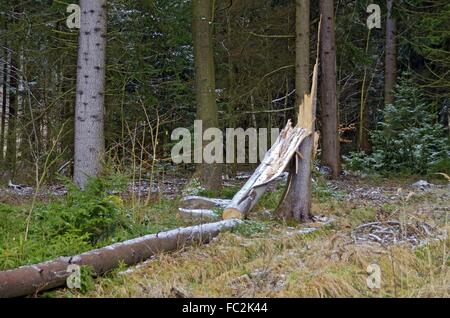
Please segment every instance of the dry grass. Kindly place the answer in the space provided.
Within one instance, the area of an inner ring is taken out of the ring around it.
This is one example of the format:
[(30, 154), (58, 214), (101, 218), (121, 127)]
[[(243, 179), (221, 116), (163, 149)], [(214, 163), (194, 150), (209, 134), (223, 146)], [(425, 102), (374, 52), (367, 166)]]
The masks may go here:
[[(448, 268), (448, 260), (443, 256), (445, 242), (435, 243), (416, 252), (406, 247), (396, 247), (382, 248), (374, 246), (355, 246), (344, 237), (331, 230), (308, 238), (302, 237), (287, 237), (276, 230), (270, 238), (247, 238), (231, 233), (224, 234), (208, 246), (189, 248), (181, 252), (169, 255), (163, 255), (131, 273), (116, 275), (100, 280), (94, 290), (84, 295), (74, 294), (74, 296), (91, 297), (174, 297), (174, 289), (188, 297), (450, 297), (450, 272)], [(373, 263), (380, 265), (382, 276), (382, 285), (380, 290), (370, 290), (366, 283), (366, 267)]]
[[(433, 241), (421, 247), (401, 246), (357, 245), (350, 236), (351, 230), (359, 224), (373, 220), (395, 219), (407, 222), (419, 219), (431, 223), (447, 233), (450, 228), (447, 224), (448, 199), (439, 191), (433, 194), (417, 194), (406, 199), (408, 193), (399, 196), (398, 200), (387, 205), (331, 199), (326, 202), (314, 202), (314, 212), (334, 217), (336, 221), (331, 225), (307, 235), (294, 234), (302, 227), (290, 227), (275, 222), (255, 221), (259, 230), (253, 231), (250, 224), (247, 229), (222, 234), (208, 245), (188, 247), (176, 253), (162, 255), (124, 273), (116, 272), (96, 280), (95, 288), (84, 294), (69, 290), (61, 290), (51, 295), (59, 297), (343, 297), (450, 297), (449, 238)], [(378, 264), (381, 269), (381, 289), (369, 289), (366, 280), (369, 275), (366, 270), (369, 264)], [(438, 218), (433, 212), (443, 207), (445, 218), (440, 213)]]

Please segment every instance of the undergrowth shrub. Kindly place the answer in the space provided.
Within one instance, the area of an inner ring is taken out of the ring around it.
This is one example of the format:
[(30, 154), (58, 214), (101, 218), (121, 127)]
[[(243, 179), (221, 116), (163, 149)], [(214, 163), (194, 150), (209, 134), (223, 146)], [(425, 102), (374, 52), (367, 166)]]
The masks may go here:
[(423, 93), (421, 89), (414, 85), (411, 79), (411, 75), (407, 73), (402, 76), (396, 89), (396, 99), (394, 105), (387, 105), (383, 111), (384, 122), (379, 123), (381, 128), (371, 133), (371, 140), (373, 148), (373, 153), (369, 155), (361, 152), (351, 154), (347, 161), (347, 165), (350, 169), (388, 174), (393, 172), (404, 174), (426, 174), (441, 169), (447, 170), (450, 166), (448, 139), (444, 135), (444, 128), (438, 123), (437, 116), (431, 109), (431, 105), (424, 100)]
[(34, 207), (27, 240), (23, 239), (30, 209), (28, 205), (15, 207), (0, 203), (0, 270), (16, 267), (22, 265), (36, 263), (59, 256), (74, 255), (94, 248), (110, 242), (112, 237), (121, 231), (127, 231), (132, 221), (120, 197), (111, 193), (121, 190), (121, 185), (115, 177), (92, 179), (83, 192), (71, 183), (67, 183), (68, 191), (67, 195), (50, 203), (39, 203)]
[(0, 271), (24, 265), (37, 263), (61, 256), (71, 256), (113, 243), (144, 235), (171, 229), (185, 225), (184, 221), (177, 217), (177, 201), (172, 199), (165, 200), (155, 203), (150, 206), (142, 205), (136, 206), (122, 200), (118, 193), (123, 193), (128, 182), (124, 177), (113, 175), (91, 180), (84, 191), (80, 190), (67, 180), (68, 193), (63, 197), (54, 199), (49, 203), (39, 203), (34, 207), (27, 240), (23, 239), (30, 210), (30, 205), (12, 206), (0, 203)]
[(110, 194), (114, 188), (111, 180), (95, 178), (90, 180), (84, 191), (72, 184), (68, 184), (68, 192), (64, 200), (37, 206), (34, 213), (35, 217), (42, 228), (34, 228), (40, 233), (44, 232), (50, 237), (60, 236), (67, 234), (73, 234), (79, 237), (83, 236), (87, 237), (89, 242), (94, 245), (99, 241), (106, 239), (112, 235), (118, 227), (126, 227), (128, 222), (122, 200), (120, 197)]

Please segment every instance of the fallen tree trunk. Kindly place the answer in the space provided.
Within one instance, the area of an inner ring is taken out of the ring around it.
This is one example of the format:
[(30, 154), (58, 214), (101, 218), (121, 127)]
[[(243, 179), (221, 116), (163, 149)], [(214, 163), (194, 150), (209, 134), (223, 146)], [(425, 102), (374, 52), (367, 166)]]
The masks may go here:
[(305, 129), (297, 127), (292, 127), (290, 120), (271, 148), (266, 154), (263, 160), (254, 173), (237, 194), (233, 198), (230, 203), (225, 209), (223, 215), (223, 219), (242, 218), (247, 215), (249, 211), (253, 208), (259, 199), (266, 190), (268, 185), (283, 173), (294, 155), (299, 155), (297, 150), (302, 142), (309, 134)]
[(218, 209), (222, 210), (230, 204), (231, 200), (226, 199), (214, 198), (209, 198), (198, 196), (186, 196), (180, 201), (179, 214), (183, 219), (195, 221), (212, 221), (216, 220), (220, 218), (218, 214), (213, 209)]
[(178, 229), (160, 233), (148, 235), (138, 238), (115, 244), (71, 257), (63, 257), (50, 261), (34, 265), (20, 267), (15, 269), (0, 272), (0, 298), (9, 298), (35, 294), (42, 291), (65, 285), (67, 278), (72, 274), (68, 269), (69, 265), (91, 266), (95, 275), (101, 275), (115, 268), (122, 262), (127, 265), (133, 265), (145, 260), (158, 253), (176, 250), (183, 246), (195, 243), (207, 243), (214, 237), (224, 230), (232, 228), (239, 224), (240, 220), (229, 220)]
[(183, 219), (195, 221), (210, 221), (219, 219), (219, 215), (214, 211), (209, 209), (189, 209), (179, 208), (179, 214)]
[(224, 208), (230, 204), (231, 200), (226, 199), (214, 198), (209, 198), (197, 196), (186, 196), (181, 200), (180, 204), (180, 208), (189, 209), (207, 209), (220, 208)]

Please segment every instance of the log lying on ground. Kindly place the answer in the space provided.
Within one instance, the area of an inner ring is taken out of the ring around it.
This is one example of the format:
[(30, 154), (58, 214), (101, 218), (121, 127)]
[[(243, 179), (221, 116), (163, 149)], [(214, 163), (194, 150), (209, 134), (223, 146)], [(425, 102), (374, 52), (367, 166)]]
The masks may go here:
[(214, 198), (209, 198), (198, 196), (187, 196), (182, 199), (180, 203), (179, 214), (182, 218), (187, 220), (202, 221), (210, 221), (220, 219), (219, 215), (212, 209), (218, 209), (222, 210), (230, 204), (231, 200), (226, 199)]
[(179, 208), (179, 214), (182, 218), (186, 220), (201, 221), (210, 221), (219, 219), (219, 215), (213, 210), (207, 209), (189, 209)]
[(205, 209), (224, 208), (230, 204), (231, 200), (226, 199), (214, 198), (209, 198), (198, 196), (186, 196), (181, 200), (180, 204), (180, 208), (189, 209)]
[(183, 246), (195, 243), (207, 243), (214, 237), (224, 230), (232, 228), (241, 223), (238, 219), (218, 222), (177, 229), (161, 233), (148, 235), (138, 238), (115, 244), (88, 252), (71, 257), (62, 257), (55, 260), (33, 265), (20, 267), (15, 269), (0, 272), (0, 298), (20, 297), (37, 293), (46, 290), (65, 285), (67, 279), (71, 273), (67, 271), (70, 264), (91, 266), (95, 275), (101, 275), (115, 268), (122, 262), (128, 265), (133, 265), (143, 261), (160, 252), (173, 251)]
[(231, 202), (225, 209), (223, 215), (223, 219), (242, 218), (252, 209), (262, 195), (266, 190), (268, 185), (283, 173), (290, 161), (292, 157), (298, 153), (299, 146), (308, 135), (308, 133), (305, 129), (297, 127), (292, 127), (290, 120), (271, 148), (266, 154), (263, 160), (254, 173), (242, 188), (233, 198)]

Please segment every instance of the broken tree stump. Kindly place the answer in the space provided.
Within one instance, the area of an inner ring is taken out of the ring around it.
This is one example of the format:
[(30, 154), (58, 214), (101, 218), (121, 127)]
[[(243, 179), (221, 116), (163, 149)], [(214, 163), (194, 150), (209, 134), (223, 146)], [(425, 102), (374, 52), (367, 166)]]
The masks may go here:
[(268, 185), (283, 173), (292, 158), (296, 153), (300, 145), (308, 135), (305, 129), (292, 126), (289, 120), (285, 128), (284, 128), (275, 142), (251, 177), (232, 199), (223, 212), (223, 220), (236, 218), (240, 219), (246, 216), (255, 205), (262, 195), (266, 190)]
[(297, 126), (305, 129), (309, 134), (300, 146), (298, 150), (302, 155), (302, 157), (298, 156), (293, 157), (291, 163), (289, 177), (285, 192), (276, 211), (276, 215), (285, 220), (293, 219), (299, 222), (305, 222), (311, 220), (312, 191), (311, 187), (312, 169), (314, 157), (317, 150), (318, 140), (318, 135), (315, 131), (317, 97), (318, 69), (318, 57), (314, 67), (312, 85), (310, 94), (305, 94), (302, 104), (300, 105)]
[(63, 257), (50, 261), (34, 265), (24, 266), (14, 269), (0, 272), (0, 298), (6, 298), (17, 297), (35, 294), (42, 291), (65, 285), (67, 278), (72, 274), (68, 269), (69, 265), (91, 266), (95, 275), (101, 275), (119, 266), (122, 262), (127, 265), (133, 265), (143, 261), (158, 253), (173, 251), (187, 245), (195, 243), (207, 243), (214, 237), (224, 230), (230, 229), (240, 224), (240, 220), (228, 220), (218, 222), (177, 229), (141, 237), (101, 248), (70, 257)]
[(299, 222), (311, 221), (312, 217), (311, 213), (312, 197), (311, 181), (313, 161), (315, 157), (317, 150), (319, 134), (315, 132), (318, 79), (320, 32), (322, 19), (320, 18), (318, 30), (317, 55), (313, 71), (311, 90), (309, 94), (305, 93), (299, 109), (296, 127), (306, 129), (308, 136), (300, 146), (298, 150), (302, 155), (293, 157), (290, 168), (289, 177), (285, 192), (275, 213), (281, 218), (285, 220), (293, 219)]

